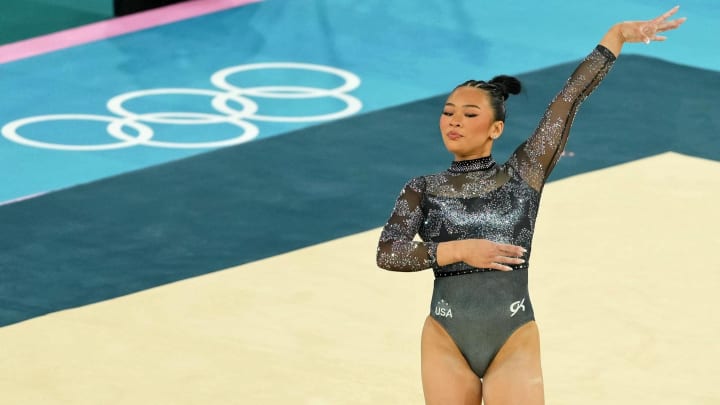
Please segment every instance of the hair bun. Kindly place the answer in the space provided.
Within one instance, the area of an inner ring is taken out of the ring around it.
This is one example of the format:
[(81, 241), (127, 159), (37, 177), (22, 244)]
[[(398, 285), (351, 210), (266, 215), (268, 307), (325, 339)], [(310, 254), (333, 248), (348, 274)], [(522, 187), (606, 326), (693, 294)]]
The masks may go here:
[(497, 86), (501, 91), (506, 101), (510, 94), (514, 95), (519, 94), (522, 88), (521, 83), (517, 78), (510, 76), (504, 75), (500, 75), (491, 79), (488, 83)]

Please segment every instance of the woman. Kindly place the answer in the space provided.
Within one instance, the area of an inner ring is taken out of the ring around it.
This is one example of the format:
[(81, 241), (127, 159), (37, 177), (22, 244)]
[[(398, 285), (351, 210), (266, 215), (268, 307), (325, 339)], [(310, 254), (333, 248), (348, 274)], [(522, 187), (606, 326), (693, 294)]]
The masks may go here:
[[(488, 82), (470, 80), (456, 87), (448, 98), (440, 118), (440, 128), (445, 146), (455, 157), (448, 171), (414, 178), (406, 184), (381, 235), (377, 255), (378, 267), (393, 271), (416, 271), (433, 267), (435, 278), (430, 315), (426, 318), (421, 341), (421, 362), (423, 389), (427, 404), (510, 404), (543, 404), (544, 400), (538, 332), (527, 288), (527, 271), (535, 220), (542, 188), (564, 148), (574, 116), (580, 104), (600, 83), (613, 64), (624, 43), (666, 40), (657, 33), (677, 28), (685, 19), (667, 20), (678, 11), (676, 7), (654, 20), (624, 22), (614, 25), (579, 66), (550, 104), (535, 131), (511, 156), (505, 164), (497, 165), (491, 155), (492, 143), (503, 134), (506, 97), (520, 92), (520, 82), (513, 77), (499, 76)], [(423, 242), (413, 240), (418, 233)]]

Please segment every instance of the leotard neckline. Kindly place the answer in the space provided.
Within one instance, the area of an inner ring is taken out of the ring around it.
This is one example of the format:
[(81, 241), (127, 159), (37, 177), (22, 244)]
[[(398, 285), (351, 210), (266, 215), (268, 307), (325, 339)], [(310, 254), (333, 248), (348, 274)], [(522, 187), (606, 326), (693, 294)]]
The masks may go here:
[(465, 173), (475, 171), (487, 170), (493, 167), (496, 163), (491, 155), (480, 158), (467, 160), (457, 161), (453, 161), (448, 171), (454, 173)]

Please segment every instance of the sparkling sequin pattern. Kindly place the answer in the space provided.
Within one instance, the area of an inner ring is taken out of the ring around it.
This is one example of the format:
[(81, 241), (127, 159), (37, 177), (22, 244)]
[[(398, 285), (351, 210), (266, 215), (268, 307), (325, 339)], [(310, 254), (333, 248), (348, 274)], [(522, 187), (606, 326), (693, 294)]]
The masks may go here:
[[(414, 271), (433, 268), (437, 277), (488, 271), (493, 270), (475, 268), (461, 262), (439, 267), (436, 258), (437, 244), (444, 241), (477, 238), (522, 246), (529, 251), (524, 259), (529, 262), (533, 234), (542, 189), (565, 146), (573, 120), (580, 105), (599, 84), (613, 65), (616, 57), (604, 47), (598, 46), (584, 59), (551, 102), (532, 135), (516, 149), (506, 163), (499, 165), (490, 157), (466, 161), (455, 161), (446, 172), (413, 178), (403, 188), (392, 213), (381, 234), (377, 252), (378, 267), (395, 271)], [(528, 268), (526, 263), (513, 268)], [(415, 240), (417, 234), (422, 241)]]

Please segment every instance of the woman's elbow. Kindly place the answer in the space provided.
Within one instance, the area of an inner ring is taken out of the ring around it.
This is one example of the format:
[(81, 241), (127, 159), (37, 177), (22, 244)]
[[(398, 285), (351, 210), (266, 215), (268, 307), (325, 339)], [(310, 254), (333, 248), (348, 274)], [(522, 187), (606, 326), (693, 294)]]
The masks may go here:
[(376, 264), (378, 268), (385, 270), (392, 270), (389, 262), (385, 256), (387, 255), (382, 252), (380, 247), (378, 247), (376, 255)]

